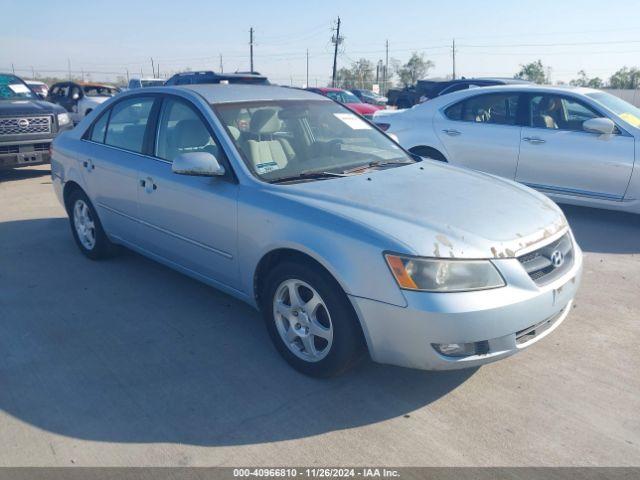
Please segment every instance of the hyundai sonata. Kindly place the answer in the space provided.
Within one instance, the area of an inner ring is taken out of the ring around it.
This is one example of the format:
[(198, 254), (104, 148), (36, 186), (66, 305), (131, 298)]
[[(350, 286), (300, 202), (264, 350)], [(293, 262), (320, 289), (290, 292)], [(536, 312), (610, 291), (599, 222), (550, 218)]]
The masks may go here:
[(548, 335), (568, 315), (580, 280), (582, 254), (562, 213), (551, 200), (532, 190), (509, 181), (412, 156), (374, 126), (336, 102), (309, 92), (272, 86), (224, 85), (194, 85), (133, 90), (108, 100), (54, 144), (52, 164), (53, 187), (69, 215), (72, 234), (81, 252), (93, 260), (111, 255), (115, 244), (123, 245), (260, 308), (276, 349), (295, 368), (310, 375), (327, 376), (346, 370), (367, 348), (374, 361), (424, 369), (453, 369), (480, 365), (512, 355)]

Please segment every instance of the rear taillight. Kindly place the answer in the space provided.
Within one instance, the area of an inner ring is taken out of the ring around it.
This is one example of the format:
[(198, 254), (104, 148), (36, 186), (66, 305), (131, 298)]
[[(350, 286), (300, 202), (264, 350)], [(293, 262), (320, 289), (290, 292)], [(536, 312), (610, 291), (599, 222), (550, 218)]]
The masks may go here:
[(377, 127), (381, 129), (382, 131), (386, 131), (390, 128), (390, 124), (386, 123), (376, 123)]

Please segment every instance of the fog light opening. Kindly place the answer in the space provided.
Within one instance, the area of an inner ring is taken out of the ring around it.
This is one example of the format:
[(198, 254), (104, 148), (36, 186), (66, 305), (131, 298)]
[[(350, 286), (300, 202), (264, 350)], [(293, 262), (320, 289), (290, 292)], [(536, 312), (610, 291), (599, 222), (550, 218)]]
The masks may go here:
[(489, 353), (489, 346), (488, 341), (479, 341), (481, 342), (463, 343), (432, 344), (432, 347), (439, 353), (444, 356), (453, 357), (466, 357), (474, 355), (481, 355)]

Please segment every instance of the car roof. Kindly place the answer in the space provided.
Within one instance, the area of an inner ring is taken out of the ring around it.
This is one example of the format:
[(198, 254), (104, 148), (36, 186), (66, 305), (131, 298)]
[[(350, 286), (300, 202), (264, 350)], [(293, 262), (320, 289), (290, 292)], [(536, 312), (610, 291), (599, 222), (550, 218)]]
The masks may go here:
[(421, 104), (416, 105), (417, 108), (421, 105), (431, 105), (437, 108), (470, 97), (480, 94), (487, 93), (513, 92), (550, 93), (562, 94), (571, 93), (584, 94), (596, 92), (599, 90), (589, 88), (568, 86), (559, 86), (541, 85), (528, 83), (522, 84), (512, 84), (485, 86), (476, 88), (472, 88), (458, 91), (439, 96)]
[(204, 97), (208, 103), (215, 103), (213, 104), (252, 101), (285, 100), (304, 100), (331, 101), (310, 91), (288, 88), (272, 85), (227, 84), (191, 84), (178, 86), (156, 87), (164, 89), (178, 89), (194, 91)]

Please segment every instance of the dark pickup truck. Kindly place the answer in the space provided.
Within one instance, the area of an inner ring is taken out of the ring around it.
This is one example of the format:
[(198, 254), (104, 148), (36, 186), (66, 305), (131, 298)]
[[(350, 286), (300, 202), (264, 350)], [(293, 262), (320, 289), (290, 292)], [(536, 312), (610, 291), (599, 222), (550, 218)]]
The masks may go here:
[(411, 107), (426, 100), (457, 91), (472, 88), (497, 85), (531, 83), (523, 80), (508, 78), (463, 78), (454, 80), (420, 80), (413, 86), (407, 87), (403, 89), (392, 89), (387, 92), (388, 101), (388, 105), (402, 109)]
[(31, 90), (25, 82), (15, 75), (0, 73), (0, 169), (47, 163), (50, 161), (50, 145), (55, 136), (60, 132), (73, 126), (68, 113), (60, 106), (44, 101)]

